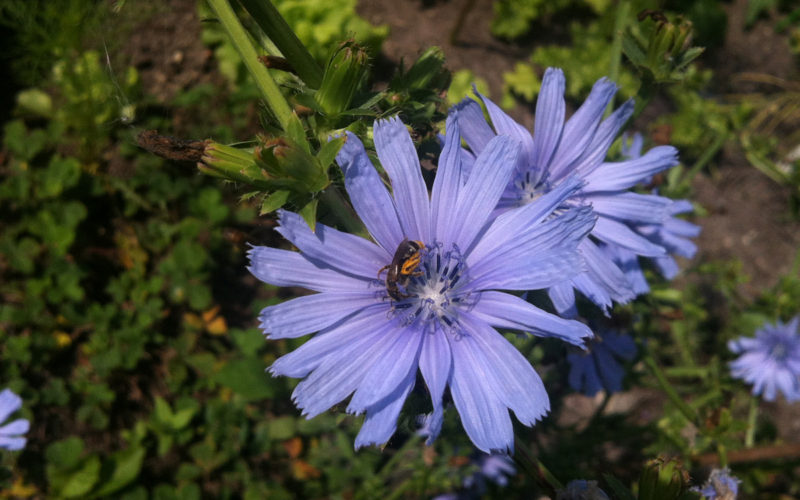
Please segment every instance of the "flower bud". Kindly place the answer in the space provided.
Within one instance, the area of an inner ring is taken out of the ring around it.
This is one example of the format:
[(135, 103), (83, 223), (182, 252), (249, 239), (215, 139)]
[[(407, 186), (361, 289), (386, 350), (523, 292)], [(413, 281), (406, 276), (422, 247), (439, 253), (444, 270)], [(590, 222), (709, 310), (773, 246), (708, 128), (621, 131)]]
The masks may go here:
[(245, 150), (209, 141), (206, 145), (201, 158), (197, 165), (199, 170), (206, 174), (248, 184), (265, 189), (269, 184), (270, 177), (257, 166), (252, 152)]
[(270, 177), (274, 179), (274, 184), (278, 186), (287, 187), (298, 192), (318, 192), (325, 188), (330, 182), (327, 175), (326, 166), (322, 166), (318, 159), (286, 137), (279, 137), (266, 140), (263, 145), (256, 148), (255, 153), (255, 160), (259, 167)]
[(689, 482), (689, 477), (688, 473), (677, 459), (665, 459), (660, 457), (647, 463), (641, 475), (639, 482), (639, 500), (674, 500), (679, 498), (686, 489)]
[(356, 92), (368, 73), (369, 58), (367, 52), (351, 38), (343, 42), (334, 50), (327, 64), (321, 85), (315, 96), (315, 100), (326, 114), (335, 116), (348, 109)]

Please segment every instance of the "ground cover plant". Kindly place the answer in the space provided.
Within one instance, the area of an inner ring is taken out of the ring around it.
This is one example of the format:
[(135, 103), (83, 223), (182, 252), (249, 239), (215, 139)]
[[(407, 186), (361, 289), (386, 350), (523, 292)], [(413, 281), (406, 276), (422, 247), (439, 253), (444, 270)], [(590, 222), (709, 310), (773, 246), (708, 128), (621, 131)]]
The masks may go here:
[(0, 492), (12, 498), (790, 498), (800, 495), (800, 348), (800, 159), (796, 129), (800, 11), (788, 2), (502, 1), (391, 2), (218, 0), (161, 2), (11, 1), (0, 6), (4, 71), (0, 160)]

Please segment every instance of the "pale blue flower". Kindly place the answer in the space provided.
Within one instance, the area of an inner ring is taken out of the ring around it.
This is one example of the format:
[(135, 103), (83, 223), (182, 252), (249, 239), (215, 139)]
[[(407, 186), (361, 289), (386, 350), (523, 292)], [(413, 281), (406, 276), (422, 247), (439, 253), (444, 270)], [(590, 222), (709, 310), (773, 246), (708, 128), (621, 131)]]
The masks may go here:
[(486, 480), (490, 481), (502, 487), (507, 486), (509, 477), (516, 474), (516, 469), (510, 457), (504, 454), (489, 454), (481, 453), (474, 461), (478, 467), (478, 471), (465, 479), (464, 486), (473, 491), (486, 492)]
[[(514, 443), (509, 408), (523, 425), (531, 426), (549, 411), (549, 400), (541, 380), (528, 361), (494, 328), (510, 328), (558, 338), (579, 346), (592, 333), (585, 325), (548, 314), (515, 295), (498, 290), (543, 289), (583, 269), (577, 246), (595, 223), (589, 208), (571, 209), (551, 218), (552, 211), (580, 187), (578, 179), (567, 180), (540, 200), (495, 218), (491, 215), (514, 170), (520, 146), (509, 136), (493, 139), (475, 161), (468, 178), (464, 175), (459, 130), (452, 116), (448, 120), (448, 134), (430, 196), (423, 179), (418, 157), (406, 127), (397, 118), (374, 123), (376, 153), (393, 186), (390, 194), (358, 138), (350, 133), (337, 158), (352, 204), (374, 240), (369, 240), (318, 224), (313, 233), (299, 215), (282, 210), (278, 231), (301, 251), (297, 252), (257, 246), (250, 251), (250, 271), (258, 278), (273, 285), (302, 287), (318, 292), (263, 309), (260, 326), (270, 339), (294, 338), (317, 333), (301, 347), (275, 361), (270, 373), (302, 379), (291, 397), (309, 419), (352, 395), (346, 411), (366, 416), (354, 446), (385, 443), (394, 433), (400, 409), (416, 381), (418, 368), (432, 397), (434, 429), (440, 428), (446, 386), (469, 437), (481, 451), (510, 451)], [(391, 263), (398, 248), (405, 239), (424, 243), (419, 266), (391, 298), (382, 268)]]
[(587, 350), (580, 353), (570, 353), (567, 358), (570, 366), (568, 381), (570, 385), (574, 390), (583, 392), (586, 396), (593, 396), (601, 390), (612, 393), (621, 391), (625, 372), (620, 360), (631, 361), (637, 353), (636, 344), (630, 336), (612, 331), (606, 331), (596, 335), (594, 339), (587, 343)]
[[(693, 258), (697, 250), (696, 246), (690, 239), (698, 236), (701, 230), (699, 226), (677, 217), (679, 215), (693, 212), (693, 205), (687, 200), (673, 200), (667, 208), (667, 217), (659, 224), (640, 224), (632, 226), (635, 231), (652, 242), (664, 248), (668, 253), (662, 256), (650, 258), (662, 276), (667, 279), (672, 279), (679, 273), (679, 266), (673, 256), (680, 256), (689, 259)], [(650, 291), (639, 262), (639, 258), (636, 253), (617, 245), (608, 245), (603, 247), (607, 255), (613, 259), (626, 275), (636, 296)], [(636, 133), (630, 143), (623, 137), (622, 155), (630, 160), (640, 157), (643, 140), (641, 134)], [(658, 194), (655, 189), (652, 194)], [(647, 178), (643, 182), (650, 182)]]
[(723, 469), (713, 469), (707, 481), (702, 487), (693, 487), (691, 490), (702, 495), (705, 500), (735, 500), (738, 494), (738, 488), (741, 481), (730, 474), (728, 467)]
[[(25, 446), (27, 439), (21, 436), (29, 431), (29, 421), (25, 419), (18, 419), (0, 426), (0, 448), (14, 451), (22, 449)], [(3, 424), (8, 418), (12, 414), (20, 409), (22, 405), (22, 399), (9, 389), (4, 389), (0, 394), (0, 424)]]
[(761, 329), (756, 331), (754, 338), (742, 337), (728, 343), (729, 349), (740, 356), (730, 364), (732, 376), (753, 385), (753, 395), (762, 395), (766, 401), (774, 401), (779, 390), (788, 402), (800, 401), (800, 336), (797, 329), (800, 324), (800, 316), (796, 316), (787, 324), (778, 321), (775, 325), (765, 324)]
[(483, 497), (488, 491), (488, 482), (492, 482), (501, 487), (507, 486), (510, 477), (516, 474), (516, 468), (508, 455), (502, 454), (493, 454), (479, 453), (471, 459), (471, 465), (477, 467), (475, 472), (466, 477), (463, 482), (463, 489), (457, 492), (451, 492), (436, 496), (433, 500), (470, 500)]
[(631, 192), (630, 188), (657, 173), (677, 164), (677, 150), (670, 146), (654, 147), (638, 158), (619, 162), (604, 162), (610, 145), (633, 112), (633, 100), (627, 101), (605, 120), (603, 113), (616, 92), (616, 86), (606, 79), (599, 80), (582, 106), (565, 123), (566, 109), (564, 96), (565, 79), (561, 70), (549, 68), (545, 73), (537, 103), (533, 136), (486, 97), (480, 96), (491, 118), (492, 128), (485, 120), (479, 104), (468, 98), (457, 106), (460, 129), (472, 153), (479, 156), (496, 134), (509, 135), (521, 142), (522, 148), (513, 176), (498, 204), (499, 211), (525, 205), (553, 189), (572, 176), (578, 176), (584, 183), (580, 190), (574, 192), (560, 207), (591, 206), (599, 217), (590, 237), (582, 241), (579, 249), (588, 266), (585, 271), (549, 289), (551, 299), (561, 314), (575, 316), (574, 288), (578, 290), (606, 311), (614, 302), (625, 303), (636, 295), (624, 272), (602, 248), (607, 245), (623, 248), (638, 256), (659, 257), (666, 255), (664, 248), (633, 230), (634, 225), (662, 223), (667, 216), (671, 200), (656, 195)]

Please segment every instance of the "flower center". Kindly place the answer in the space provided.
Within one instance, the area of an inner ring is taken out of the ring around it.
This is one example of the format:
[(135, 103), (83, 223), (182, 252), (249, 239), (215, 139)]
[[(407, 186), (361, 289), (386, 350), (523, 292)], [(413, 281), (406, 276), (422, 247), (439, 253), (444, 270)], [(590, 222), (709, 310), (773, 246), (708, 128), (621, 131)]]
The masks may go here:
[(770, 356), (777, 361), (783, 361), (787, 358), (788, 352), (787, 347), (783, 341), (779, 341), (774, 344), (770, 350)]
[(523, 206), (534, 201), (550, 191), (552, 187), (541, 174), (540, 172), (529, 169), (525, 171), (518, 171), (510, 183), (505, 190), (498, 204), (498, 209), (509, 209)]
[(457, 323), (459, 312), (470, 308), (474, 303), (474, 295), (464, 291), (463, 286), (468, 280), (468, 270), (462, 254), (456, 245), (445, 251), (438, 243), (426, 247), (416, 273), (411, 276), (405, 288), (405, 297), (392, 303), (392, 313), (401, 318), (404, 323), (409, 324), (415, 321), (420, 321), (424, 328), (440, 328), (451, 331)]
[(551, 187), (547, 182), (537, 178), (534, 178), (531, 171), (525, 171), (527, 172), (517, 174), (516, 178), (514, 179), (513, 184), (517, 189), (518, 193), (519, 204), (524, 205), (533, 201), (550, 191)]

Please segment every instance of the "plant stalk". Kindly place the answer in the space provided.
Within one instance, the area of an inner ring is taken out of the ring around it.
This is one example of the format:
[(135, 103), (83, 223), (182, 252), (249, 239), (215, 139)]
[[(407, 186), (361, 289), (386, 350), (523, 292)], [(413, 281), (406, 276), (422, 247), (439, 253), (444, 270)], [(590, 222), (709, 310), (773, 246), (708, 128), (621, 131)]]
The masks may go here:
[[(611, 46), (611, 58), (608, 77), (612, 82), (618, 82), (619, 76), (619, 70), (622, 57), (622, 40), (627, 22), (628, 14), (630, 6), (628, 1), (623, 0), (619, 4), (616, 10), (613, 39)], [(614, 104), (614, 100), (612, 99), (607, 106), (604, 114), (605, 118), (613, 112)]]
[(252, 17), (266, 35), (275, 45), (291, 65), (301, 79), (311, 88), (318, 89), (322, 83), (323, 70), (311, 54), (298, 38), (270, 0), (238, 0), (241, 4)]
[(751, 395), (745, 439), (745, 448), (753, 448), (755, 441), (755, 433), (757, 424), (758, 410), (758, 401), (757, 397)]
[(685, 417), (694, 425), (700, 428), (696, 412), (690, 407), (686, 403), (675, 390), (666, 378), (663, 372), (651, 355), (647, 354), (643, 360), (656, 378), (660, 386), (667, 396)]
[(241, 24), (227, 0), (208, 0), (208, 3), (216, 15), (253, 78), (268, 106), (277, 119), (284, 131), (288, 129), (289, 123), (292, 116), (291, 108), (268, 71), (259, 61), (257, 52), (244, 28)]
[(528, 475), (534, 479), (539, 486), (543, 489), (545, 493), (555, 499), (558, 490), (564, 489), (562, 483), (538, 460), (534, 458), (530, 450), (524, 442), (515, 434), (514, 443), (515, 452), (512, 458)]

